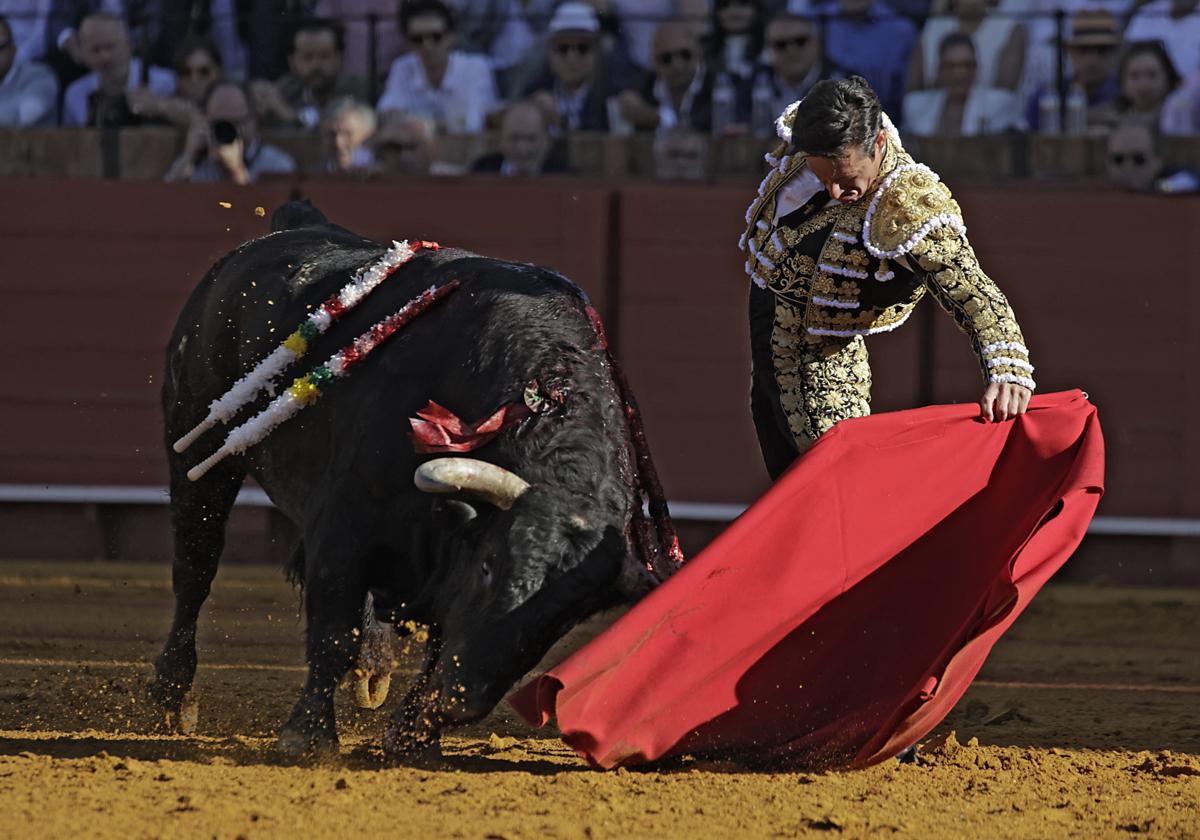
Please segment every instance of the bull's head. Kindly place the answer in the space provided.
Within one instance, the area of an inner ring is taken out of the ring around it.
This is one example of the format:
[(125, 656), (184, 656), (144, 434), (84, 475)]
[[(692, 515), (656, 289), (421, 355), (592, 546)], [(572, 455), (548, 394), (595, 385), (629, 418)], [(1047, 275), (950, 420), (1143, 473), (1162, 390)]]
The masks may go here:
[[(531, 669), (572, 625), (590, 614), (644, 588), (647, 575), (632, 560), (623, 531), (614, 525), (620, 518), (600, 510), (596, 499), (555, 486), (532, 485), (514, 473), (489, 462), (468, 458), (440, 458), (424, 463), (413, 478), (419, 490), (436, 494), (453, 494), (458, 533), (467, 547), (454, 571), (456, 578), (448, 583), (445, 601), (438, 605), (441, 650), (427, 680), (426, 715), (431, 709), (442, 722), (466, 722), (486, 715), (518, 678)], [(475, 516), (470, 502), (482, 502), (496, 508), (491, 514)]]

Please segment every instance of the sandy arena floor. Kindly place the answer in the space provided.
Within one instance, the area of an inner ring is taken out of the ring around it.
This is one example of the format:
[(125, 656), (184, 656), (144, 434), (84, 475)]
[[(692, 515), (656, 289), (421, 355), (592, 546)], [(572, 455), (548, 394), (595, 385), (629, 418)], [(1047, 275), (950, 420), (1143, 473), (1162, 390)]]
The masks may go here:
[[(994, 652), (979, 679), (912, 765), (887, 764), (846, 774), (755, 773), (699, 764), (669, 771), (590, 771), (548, 731), (530, 730), (503, 707), (481, 724), (447, 737), (444, 761), (434, 768), (381, 768), (377, 746), (386, 715), (404, 689), (398, 682), (385, 709), (370, 714), (341, 703), (342, 757), (317, 766), (290, 765), (276, 757), (272, 742), (304, 676), (297, 598), (274, 568), (224, 567), (202, 618), (200, 634), (200, 735), (189, 737), (151, 735), (141, 689), (170, 620), (169, 569), (163, 567), (0, 562), (0, 837), (290, 837), (361, 836), (494, 838), (859, 837), (1200, 837), (1200, 592), (1054, 586), (1043, 592)], [(568, 647), (604, 625), (598, 620), (563, 642)]]

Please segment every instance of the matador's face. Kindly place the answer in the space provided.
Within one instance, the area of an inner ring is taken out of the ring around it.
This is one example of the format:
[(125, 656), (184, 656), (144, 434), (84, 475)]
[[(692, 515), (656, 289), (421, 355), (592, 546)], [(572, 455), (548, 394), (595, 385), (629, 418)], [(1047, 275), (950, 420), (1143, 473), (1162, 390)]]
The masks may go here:
[(846, 203), (854, 202), (865, 196), (878, 177), (883, 163), (886, 134), (880, 129), (868, 155), (859, 147), (850, 148), (840, 157), (823, 157), (810, 155), (807, 159), (807, 166), (818, 178), (833, 199)]

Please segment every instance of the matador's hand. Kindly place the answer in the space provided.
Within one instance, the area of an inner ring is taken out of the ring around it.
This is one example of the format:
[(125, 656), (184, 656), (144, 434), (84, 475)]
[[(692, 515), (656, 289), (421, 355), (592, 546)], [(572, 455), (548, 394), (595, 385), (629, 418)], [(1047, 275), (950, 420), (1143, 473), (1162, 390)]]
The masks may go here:
[(1026, 412), (1032, 395), (1031, 389), (1012, 383), (1002, 383), (990, 382), (980, 401), (981, 417), (988, 422), (998, 422), (1014, 418)]

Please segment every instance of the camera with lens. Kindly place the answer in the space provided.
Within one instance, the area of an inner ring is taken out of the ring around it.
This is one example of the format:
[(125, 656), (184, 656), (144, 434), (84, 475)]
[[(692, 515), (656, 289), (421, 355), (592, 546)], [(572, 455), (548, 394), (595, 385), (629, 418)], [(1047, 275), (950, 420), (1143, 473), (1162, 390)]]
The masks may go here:
[(237, 141), (241, 135), (239, 127), (233, 122), (226, 120), (218, 120), (211, 123), (211, 129), (212, 135), (217, 144), (222, 145), (230, 145)]

